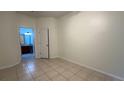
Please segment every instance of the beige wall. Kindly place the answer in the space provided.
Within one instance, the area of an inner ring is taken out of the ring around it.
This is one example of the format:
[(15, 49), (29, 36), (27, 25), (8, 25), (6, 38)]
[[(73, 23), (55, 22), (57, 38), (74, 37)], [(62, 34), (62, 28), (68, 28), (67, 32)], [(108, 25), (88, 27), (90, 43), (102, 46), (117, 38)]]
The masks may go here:
[(72, 61), (78, 64), (87, 66), (98, 70), (118, 77), (122, 79), (124, 79), (124, 33), (124, 12), (82, 12), (78, 13), (73, 13), (63, 17), (58, 20), (58, 27), (59, 31), (58, 34), (59, 52), (59, 56)]
[(36, 18), (35, 18), (28, 16), (22, 14), (16, 13), (17, 19), (17, 23), (20, 28), (20, 26), (23, 27), (29, 27), (36, 28)]
[(20, 51), (18, 50), (19, 46), (17, 29), (16, 16), (15, 12), (0, 12), (0, 69), (12, 66), (19, 63), (20, 61)]

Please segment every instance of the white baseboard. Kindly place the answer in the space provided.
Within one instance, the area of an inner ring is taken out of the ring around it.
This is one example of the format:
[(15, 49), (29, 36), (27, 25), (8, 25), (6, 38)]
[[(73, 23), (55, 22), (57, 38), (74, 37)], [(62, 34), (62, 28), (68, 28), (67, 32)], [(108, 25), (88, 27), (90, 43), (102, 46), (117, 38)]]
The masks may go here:
[(78, 62), (76, 63), (76, 61), (71, 60), (64, 57), (60, 57), (59, 55), (59, 58), (66, 60), (73, 63), (80, 65), (93, 70), (104, 74), (112, 77), (118, 80), (124, 80), (124, 78), (117, 76), (107, 72), (105, 72), (99, 69), (83, 64), (81, 64)]
[(4, 66), (0, 67), (0, 70), (12, 67), (19, 64), (21, 62), (18, 62), (18, 63), (6, 66)]

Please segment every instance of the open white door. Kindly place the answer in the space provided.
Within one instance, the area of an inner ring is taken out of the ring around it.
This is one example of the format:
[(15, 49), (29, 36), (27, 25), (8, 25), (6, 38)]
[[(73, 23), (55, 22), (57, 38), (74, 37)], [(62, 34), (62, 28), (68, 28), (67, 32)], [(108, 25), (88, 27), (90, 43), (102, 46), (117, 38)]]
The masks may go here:
[(41, 38), (40, 37), (41, 45), (40, 43), (41, 47), (41, 58), (49, 58), (49, 29), (47, 28), (42, 28), (42, 30), (40, 34)]

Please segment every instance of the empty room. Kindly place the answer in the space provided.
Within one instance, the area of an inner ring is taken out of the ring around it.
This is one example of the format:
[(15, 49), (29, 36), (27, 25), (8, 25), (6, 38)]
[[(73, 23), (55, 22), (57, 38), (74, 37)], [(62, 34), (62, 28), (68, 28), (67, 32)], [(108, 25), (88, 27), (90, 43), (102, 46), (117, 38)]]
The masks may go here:
[(110, 11), (0, 11), (0, 81), (123, 81), (124, 79), (124, 24), (124, 12)]

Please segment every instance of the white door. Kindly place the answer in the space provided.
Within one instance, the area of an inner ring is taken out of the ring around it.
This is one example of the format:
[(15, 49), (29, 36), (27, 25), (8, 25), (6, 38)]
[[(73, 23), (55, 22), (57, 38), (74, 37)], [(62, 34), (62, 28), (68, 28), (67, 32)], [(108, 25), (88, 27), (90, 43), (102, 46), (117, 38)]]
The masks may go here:
[(41, 37), (40, 36), (41, 45), (40, 43), (41, 47), (40, 45), (41, 49), (41, 58), (49, 58), (49, 33), (48, 28), (42, 28), (40, 35)]

